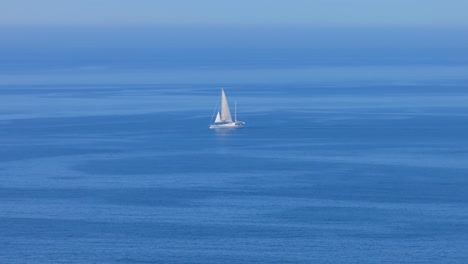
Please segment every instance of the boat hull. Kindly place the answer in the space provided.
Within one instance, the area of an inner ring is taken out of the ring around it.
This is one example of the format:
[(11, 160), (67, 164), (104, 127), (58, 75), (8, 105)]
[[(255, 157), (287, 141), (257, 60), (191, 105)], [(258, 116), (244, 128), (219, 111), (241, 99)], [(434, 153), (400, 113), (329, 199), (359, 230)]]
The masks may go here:
[(242, 128), (245, 124), (245, 122), (239, 121), (235, 121), (237, 122), (224, 123), (214, 124), (210, 125), (210, 129), (231, 129)]

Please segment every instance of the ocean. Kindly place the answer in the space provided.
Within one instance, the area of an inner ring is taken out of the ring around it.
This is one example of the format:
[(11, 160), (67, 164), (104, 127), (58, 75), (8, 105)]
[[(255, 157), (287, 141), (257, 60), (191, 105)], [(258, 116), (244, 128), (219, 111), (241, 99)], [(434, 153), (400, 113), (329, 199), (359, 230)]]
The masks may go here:
[[(181, 44), (171, 54), (162, 46), (150, 49), (155, 40), (137, 39), (144, 49), (120, 42), (102, 44), (101, 52), (93, 50), (93, 43), (86, 38), (64, 38), (51, 48), (42, 37), (28, 47), (19, 46), (9, 37), (1, 50), (0, 80), (0, 263), (13, 264), (74, 263), (78, 264), (157, 263), (360, 263), (466, 263), (468, 256), (468, 97), (466, 57), (460, 56), (461, 44), (451, 43), (459, 48), (437, 50), (442, 38), (430, 37), (424, 49), (412, 42), (410, 32), (401, 40), (412, 49), (397, 49), (377, 37), (363, 46), (357, 42), (341, 53), (307, 53), (317, 47), (290, 46), (303, 34), (297, 33), (286, 49), (277, 41), (284, 36), (273, 30), (269, 39), (262, 36), (246, 44), (230, 42), (238, 36), (215, 38), (211, 48), (203, 48), (207, 41)], [(238, 119), (247, 122), (243, 129), (217, 131), (208, 129), (221, 87), (225, 90), (232, 109), (236, 100)], [(273, 50), (256, 49), (259, 39), (274, 46)], [(339, 43), (340, 39), (318, 39), (324, 43)], [(17, 30), (17, 42), (26, 43)], [(197, 47), (183, 53), (184, 45)], [(306, 44), (315, 43), (313, 35)], [(376, 44), (381, 50), (369, 49)]]
[(349, 85), (290, 84), (248, 84), (224, 87), (231, 104), (238, 101), (238, 118), (248, 123), (244, 129), (220, 131), (208, 129), (212, 111), (219, 97), (220, 85), (205, 85), (6, 85), (1, 88), (0, 211), (0, 263), (17, 263), (462, 263), (468, 259), (466, 244), (468, 237), (468, 104), (468, 91), (465, 84), (389, 84), (385, 85), (353, 83)]

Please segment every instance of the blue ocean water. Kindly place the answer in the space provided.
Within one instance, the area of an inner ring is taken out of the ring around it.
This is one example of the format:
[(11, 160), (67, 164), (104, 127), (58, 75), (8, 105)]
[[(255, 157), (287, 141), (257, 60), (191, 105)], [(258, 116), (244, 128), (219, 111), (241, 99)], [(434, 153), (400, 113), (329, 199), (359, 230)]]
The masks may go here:
[[(303, 82), (238, 83), (232, 86), (220, 83), (144, 84), (98, 84), (2, 85), (0, 90), (0, 263), (19, 263), (466, 263), (468, 234), (468, 91), (465, 82), (422, 81), (414, 82), (360, 82), (355, 80), (338, 84)], [(207, 128), (222, 85), (226, 90), (229, 100), (238, 102), (238, 117), (248, 125), (240, 130), (216, 131)]]

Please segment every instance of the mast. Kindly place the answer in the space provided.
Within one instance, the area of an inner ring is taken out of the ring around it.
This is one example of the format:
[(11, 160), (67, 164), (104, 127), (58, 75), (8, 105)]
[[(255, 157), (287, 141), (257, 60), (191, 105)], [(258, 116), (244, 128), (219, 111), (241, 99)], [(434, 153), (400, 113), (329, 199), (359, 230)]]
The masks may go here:
[(237, 122), (237, 101), (235, 101), (235, 122)]

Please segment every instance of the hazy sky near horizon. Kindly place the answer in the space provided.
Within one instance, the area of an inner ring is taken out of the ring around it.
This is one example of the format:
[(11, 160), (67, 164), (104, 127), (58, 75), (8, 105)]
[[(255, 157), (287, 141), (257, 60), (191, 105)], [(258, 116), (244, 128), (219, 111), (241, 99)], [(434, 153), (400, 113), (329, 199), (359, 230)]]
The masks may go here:
[(225, 1), (221, 0), (173, 0), (169, 1), (147, 0), (132, 1), (128, 0), (81, 0), (77, 1), (67, 0), (0, 0), (0, 26), (43, 25), (47, 26), (56, 25), (131, 25), (293, 25), (316, 26), (421, 26), (464, 27), (468, 26), (468, 17), (465, 12), (468, 8), (468, 1), (464, 0), (353, 0), (296, 0), (284, 1), (250, 0)]

